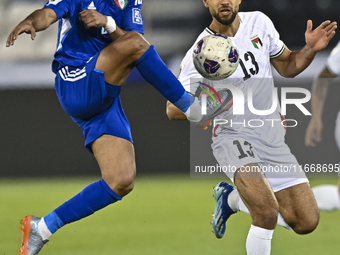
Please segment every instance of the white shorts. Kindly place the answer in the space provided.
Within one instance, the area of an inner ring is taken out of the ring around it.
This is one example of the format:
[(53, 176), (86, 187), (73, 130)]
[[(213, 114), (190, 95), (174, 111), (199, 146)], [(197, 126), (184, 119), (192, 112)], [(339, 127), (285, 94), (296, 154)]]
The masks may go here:
[(264, 174), (268, 180), (274, 192), (303, 183), (309, 182), (304, 171), (300, 167), (295, 157), (291, 152), (288, 146), (284, 142), (274, 145), (265, 143), (264, 141), (259, 138), (253, 137), (241, 137), (238, 135), (227, 134), (219, 136), (219, 139), (215, 140), (212, 145), (213, 153), (220, 166), (224, 169), (225, 174), (234, 182), (234, 175), (237, 169), (247, 172), (256, 170), (254, 169), (244, 167), (251, 163), (257, 163), (261, 168)]

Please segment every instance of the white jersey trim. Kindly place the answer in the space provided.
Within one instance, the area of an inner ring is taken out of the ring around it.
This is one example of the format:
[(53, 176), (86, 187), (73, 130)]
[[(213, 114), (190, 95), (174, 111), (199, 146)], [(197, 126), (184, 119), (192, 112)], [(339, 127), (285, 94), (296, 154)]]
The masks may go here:
[(286, 45), (284, 44), (279, 52), (275, 54), (270, 56), (270, 58), (273, 58), (271, 59), (279, 57), (284, 51), (286, 49)]

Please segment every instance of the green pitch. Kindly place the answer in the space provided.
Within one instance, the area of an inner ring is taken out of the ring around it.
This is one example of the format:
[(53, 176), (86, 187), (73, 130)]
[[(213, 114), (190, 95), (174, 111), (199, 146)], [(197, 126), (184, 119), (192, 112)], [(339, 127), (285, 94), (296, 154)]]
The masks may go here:
[[(251, 221), (250, 216), (243, 213), (238, 213), (230, 218), (225, 236), (221, 239), (216, 239), (211, 230), (211, 215), (214, 209), (214, 201), (212, 188), (220, 180), (212, 179), (190, 179), (188, 175), (177, 176), (137, 177), (134, 191), (120, 202), (110, 206), (81, 221), (73, 223), (61, 229), (50, 238), (50, 242), (44, 247), (40, 254), (59, 255), (157, 255), (187, 255), (228, 254), (232, 255), (245, 254), (245, 241)], [(51, 179), (4, 179), (0, 181), (0, 255), (10, 255), (17, 254), (20, 247), (21, 235), (19, 220), (29, 213), (38, 216), (46, 215), (53, 209), (80, 191), (87, 185), (96, 180), (95, 178)], [(278, 255), (291, 254), (323, 254), (332, 255), (339, 254), (340, 248), (339, 236), (340, 230), (340, 211), (328, 213), (321, 213), (321, 221), (316, 231), (306, 236), (299, 236), (279, 226), (275, 230), (272, 245), (272, 254)], [(337, 184), (337, 179), (311, 179), (312, 186), (320, 184)]]

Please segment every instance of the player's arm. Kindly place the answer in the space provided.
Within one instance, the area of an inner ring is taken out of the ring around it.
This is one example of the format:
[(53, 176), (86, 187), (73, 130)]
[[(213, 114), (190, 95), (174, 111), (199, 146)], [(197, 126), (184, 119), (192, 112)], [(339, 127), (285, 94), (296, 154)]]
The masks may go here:
[(334, 37), (337, 26), (337, 22), (324, 21), (320, 26), (313, 30), (312, 27), (312, 21), (308, 19), (307, 25), (307, 29), (305, 33), (305, 39), (306, 43), (305, 47), (301, 50), (297, 52), (290, 51), (287, 47), (282, 54), (278, 57), (270, 60), (272, 64), (278, 72), (284, 77), (294, 77), (300, 73), (307, 68), (314, 58), (315, 54), (326, 47), (331, 39)]
[(167, 101), (166, 109), (166, 113), (167, 115), (170, 120), (185, 120), (187, 119), (185, 114), (179, 109), (169, 101)]
[(114, 41), (126, 33), (124, 30), (118, 27), (113, 19), (106, 16), (100, 13), (95, 10), (89, 9), (91, 10), (84, 10), (79, 13), (79, 18), (84, 24), (86, 28), (97, 27), (104, 27), (109, 32), (110, 36)]
[(36, 36), (36, 32), (38, 32), (46, 29), (53, 23), (57, 20), (57, 15), (52, 9), (48, 8), (43, 8), (45, 9), (40, 9), (35, 11), (32, 13), (25, 19), (18, 24), (12, 31), (8, 37), (6, 44), (7, 47), (14, 45), (14, 41), (17, 39), (20, 34), (24, 33), (31, 34), (31, 38), (33, 41)]
[(328, 87), (331, 81), (335, 77), (329, 70), (326, 65), (316, 78), (314, 79), (312, 87), (312, 94), (311, 103), (312, 113), (312, 117), (308, 126), (306, 130), (305, 139), (305, 145), (314, 147), (316, 144), (316, 142), (320, 142), (322, 139), (322, 127), (323, 129), (322, 117), (325, 99), (328, 91)]

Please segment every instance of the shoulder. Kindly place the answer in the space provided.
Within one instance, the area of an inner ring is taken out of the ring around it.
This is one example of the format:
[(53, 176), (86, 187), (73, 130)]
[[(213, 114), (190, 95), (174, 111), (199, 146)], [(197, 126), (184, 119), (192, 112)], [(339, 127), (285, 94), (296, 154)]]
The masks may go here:
[(269, 21), (271, 22), (270, 18), (267, 15), (260, 11), (250, 11), (248, 12), (239, 12), (239, 15), (242, 21), (248, 23), (255, 21)]
[(260, 11), (254, 11), (250, 12), (241, 12), (240, 11), (239, 16), (241, 20), (245, 25), (252, 26), (262, 29), (266, 29), (273, 26), (273, 22), (271, 20), (267, 15)]
[[(127, 1), (127, 5), (130, 6), (141, 6), (142, 4), (142, 0), (125, 0), (126, 3)], [(115, 1), (116, 3), (119, 2), (117, 3), (121, 2), (125, 2), (123, 1)]]

